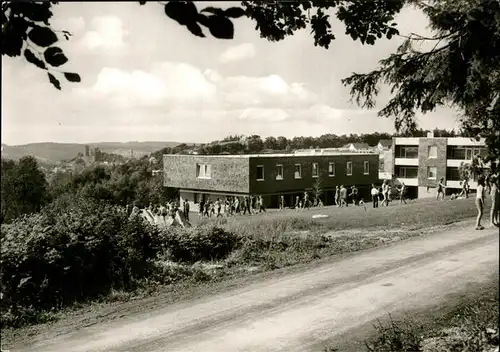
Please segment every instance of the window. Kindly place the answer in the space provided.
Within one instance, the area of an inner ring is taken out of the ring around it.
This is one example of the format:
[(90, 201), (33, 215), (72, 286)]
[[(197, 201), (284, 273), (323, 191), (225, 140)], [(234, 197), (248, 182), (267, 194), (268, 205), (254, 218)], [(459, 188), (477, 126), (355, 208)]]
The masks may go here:
[(414, 179), (418, 178), (418, 167), (398, 166), (396, 166), (396, 170), (395, 170), (397, 178), (405, 178)]
[(211, 179), (211, 165), (205, 164), (197, 164), (196, 167), (196, 172), (197, 178)]
[(414, 159), (418, 158), (418, 146), (397, 145), (395, 151), (395, 157), (398, 158), (409, 158)]
[(364, 170), (363, 174), (365, 175), (369, 175), (369, 161), (364, 161)]
[(472, 160), (473, 158), (473, 148), (466, 148), (466, 160)]
[(334, 177), (335, 175), (335, 164), (334, 162), (330, 162), (329, 165), (329, 175), (330, 177)]
[(437, 146), (428, 146), (428, 158), (437, 158)]
[(260, 165), (258, 165), (257, 168), (257, 180), (259, 181), (263, 181), (264, 179), (264, 166)]
[(346, 174), (349, 176), (353, 175), (352, 174), (352, 162), (348, 161), (350, 162), (347, 162), (346, 167)]
[(276, 179), (279, 180), (283, 180), (283, 173), (284, 175), (283, 169), (283, 165), (279, 164), (275, 166), (277, 166), (277, 174)]
[(312, 166), (312, 177), (315, 178), (319, 177), (319, 170), (318, 163), (313, 163)]
[(301, 165), (299, 164), (295, 164), (295, 171), (294, 175), (295, 179), (300, 179), (301, 177)]
[(446, 179), (452, 181), (461, 181), (460, 172), (458, 167), (447, 167), (446, 172)]
[(455, 146), (451, 146), (447, 148), (447, 158), (449, 159), (460, 160), (472, 160), (473, 156), (477, 156), (482, 154), (486, 151), (484, 147), (471, 147)]
[(428, 179), (432, 179), (433, 180), (437, 179), (437, 169), (438, 168), (429, 166), (427, 169), (427, 173)]

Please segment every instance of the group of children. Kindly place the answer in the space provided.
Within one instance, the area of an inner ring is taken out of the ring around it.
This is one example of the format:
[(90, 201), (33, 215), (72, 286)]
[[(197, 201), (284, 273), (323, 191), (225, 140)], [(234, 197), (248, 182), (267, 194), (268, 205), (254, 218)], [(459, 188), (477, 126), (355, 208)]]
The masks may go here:
[[(152, 213), (151, 214), (165, 218), (168, 216), (175, 218), (176, 214), (180, 209), (180, 204), (176, 201), (170, 201), (163, 205), (159, 204), (153, 205), (151, 202), (147, 208), (145, 209)], [(189, 215), (190, 209), (189, 202), (184, 201), (182, 205), (182, 213), (187, 221), (189, 221)], [(126, 210), (129, 215), (133, 214), (137, 214), (140, 212), (140, 208), (136, 205), (133, 206), (127, 205)]]
[(199, 204), (198, 214), (200, 218), (207, 217), (209, 218), (213, 216), (217, 217), (221, 217), (224, 215), (244, 215), (248, 213), (250, 215), (257, 213), (267, 212), (264, 203), (263, 196), (256, 196), (252, 195), (250, 196), (237, 197), (235, 196), (229, 197), (224, 200), (218, 198), (214, 201), (209, 198), (205, 201), (205, 200), (200, 201)]

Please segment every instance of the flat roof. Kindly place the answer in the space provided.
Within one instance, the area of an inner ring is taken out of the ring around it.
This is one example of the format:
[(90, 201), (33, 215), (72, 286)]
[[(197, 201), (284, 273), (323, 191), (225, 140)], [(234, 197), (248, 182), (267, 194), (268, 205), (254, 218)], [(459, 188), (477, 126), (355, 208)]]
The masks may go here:
[(323, 153), (315, 153), (307, 154), (309, 153), (289, 154), (284, 153), (280, 154), (252, 154), (230, 155), (203, 155), (181, 154), (162, 154), (165, 156), (194, 157), (206, 157), (231, 158), (266, 158), (287, 157), (322, 156), (329, 156), (352, 155), (378, 155), (378, 153), (374, 152), (339, 151), (335, 152), (328, 151)]

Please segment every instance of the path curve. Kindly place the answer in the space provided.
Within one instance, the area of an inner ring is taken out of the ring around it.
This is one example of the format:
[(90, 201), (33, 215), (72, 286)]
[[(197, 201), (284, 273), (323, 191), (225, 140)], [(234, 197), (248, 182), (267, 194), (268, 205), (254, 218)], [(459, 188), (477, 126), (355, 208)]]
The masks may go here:
[(207, 351), (221, 352), (248, 351), (305, 351), (317, 349), (318, 342), (330, 339), (393, 311), (423, 307), (437, 303), (450, 293), (459, 292), (472, 282), (482, 282), (488, 280), (499, 268), (499, 242), (498, 229), (489, 229), (482, 231), (463, 229), (434, 234), (430, 236), (367, 252), (363, 252), (341, 261), (322, 265), (302, 272), (285, 275), (278, 279), (262, 281), (214, 296), (164, 307), (154, 311), (93, 326), (24, 348), (10, 349), (14, 351), (88, 352), (93, 351), (142, 351), (146, 352)]

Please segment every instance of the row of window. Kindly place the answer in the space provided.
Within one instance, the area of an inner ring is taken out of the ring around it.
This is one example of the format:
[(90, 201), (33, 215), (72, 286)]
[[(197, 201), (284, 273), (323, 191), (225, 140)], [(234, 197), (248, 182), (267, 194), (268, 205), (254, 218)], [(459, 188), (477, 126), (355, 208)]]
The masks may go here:
[[(284, 168), (282, 164), (276, 164), (276, 180), (284, 180)], [(265, 181), (264, 165), (257, 165), (257, 173), (256, 177), (257, 181)], [(302, 179), (302, 164), (294, 164), (294, 179)], [(319, 168), (319, 163), (312, 163), (312, 178), (318, 178), (320, 173)], [(329, 177), (333, 177), (336, 175), (334, 162), (329, 162), (328, 167), (328, 173)], [(353, 172), (352, 164), (351, 160), (346, 163), (346, 175), (351, 176)], [(363, 162), (364, 167), (363, 174), (365, 175), (369, 175), (369, 164), (368, 160)]]
[[(418, 167), (402, 166), (397, 166), (395, 172), (396, 170), (396, 177), (401, 178), (414, 179), (418, 178)], [(436, 180), (437, 178), (437, 167), (433, 166), (429, 166), (428, 168), (427, 166), (427, 178), (430, 180)]]
[[(471, 160), (485, 151), (485, 147), (470, 147), (452, 146), (447, 147), (447, 158), (457, 160)], [(395, 149), (395, 157), (397, 158), (418, 159), (418, 146), (397, 145)], [(437, 146), (428, 146), (428, 158), (437, 158)]]
[[(211, 178), (211, 164), (196, 164), (196, 178), (209, 179)], [(284, 180), (284, 169), (283, 164), (276, 164), (276, 180)], [(302, 164), (294, 164), (294, 179), (302, 179)], [(261, 181), (265, 180), (264, 169), (264, 165), (257, 165), (257, 180)], [(319, 177), (319, 163), (312, 163), (312, 177), (315, 178)], [(334, 177), (336, 173), (335, 170), (335, 162), (330, 162), (328, 166), (328, 171), (329, 177)], [(346, 175), (351, 176), (353, 171), (352, 162), (348, 161), (346, 164)], [(364, 168), (363, 173), (365, 175), (369, 175), (369, 162), (365, 160), (363, 164)]]
[[(396, 153), (395, 157), (398, 158), (417, 159), (418, 157), (418, 146), (406, 146), (402, 145), (396, 147)], [(428, 158), (433, 159), (437, 158), (437, 146), (428, 146), (428, 152), (427, 154)]]
[(486, 147), (467, 147), (455, 146), (451, 146), (447, 148), (447, 158), (449, 159), (460, 160), (471, 160), (476, 156), (480, 155), (486, 151)]

